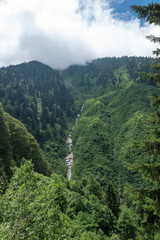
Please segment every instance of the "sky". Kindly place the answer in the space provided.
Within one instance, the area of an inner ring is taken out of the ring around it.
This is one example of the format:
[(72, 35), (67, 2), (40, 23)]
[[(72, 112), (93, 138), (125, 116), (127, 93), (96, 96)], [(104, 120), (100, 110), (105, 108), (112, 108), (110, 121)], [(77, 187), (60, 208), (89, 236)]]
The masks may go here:
[(136, 56), (153, 56), (152, 52), (157, 46), (144, 37), (151, 34), (158, 36), (159, 30), (157, 26), (147, 24), (138, 19), (136, 14), (130, 9), (129, 5), (146, 5), (152, 2), (158, 2), (160, 1), (140, 0), (26, 0), (0, 0), (0, 67), (36, 60), (46, 64), (56, 69), (63, 69), (72, 64), (85, 64), (93, 59), (105, 57)]

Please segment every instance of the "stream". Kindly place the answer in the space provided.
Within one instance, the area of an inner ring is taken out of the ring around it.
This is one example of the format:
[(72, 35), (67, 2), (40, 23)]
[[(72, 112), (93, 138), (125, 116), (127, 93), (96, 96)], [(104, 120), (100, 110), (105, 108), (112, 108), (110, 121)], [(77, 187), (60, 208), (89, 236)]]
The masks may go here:
[(71, 136), (75, 128), (76, 124), (77, 124), (81, 113), (83, 111), (84, 105), (81, 108), (80, 113), (78, 114), (77, 114), (74, 126), (73, 127), (71, 132), (70, 132), (66, 141), (68, 147), (70, 151), (70, 154), (66, 157), (65, 157), (64, 161), (68, 168), (67, 173), (67, 178), (69, 182), (71, 178), (71, 167), (73, 163), (73, 157), (72, 146), (73, 146), (72, 142), (72, 138)]

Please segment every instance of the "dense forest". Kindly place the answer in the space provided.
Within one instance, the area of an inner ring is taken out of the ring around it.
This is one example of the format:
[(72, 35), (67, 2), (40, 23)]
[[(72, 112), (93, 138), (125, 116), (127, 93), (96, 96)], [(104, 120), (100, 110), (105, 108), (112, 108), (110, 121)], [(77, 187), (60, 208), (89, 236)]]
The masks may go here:
[[(54, 84), (55, 71), (37, 62), (27, 63), (0, 69), (2, 76), (1, 84), (3, 90), (0, 95), (2, 104), (1, 109), (1, 193), (1, 239), (109, 239), (141, 239), (140, 236), (144, 234), (144, 229), (140, 224), (144, 209), (142, 203), (136, 204), (132, 202), (133, 198), (130, 188), (140, 188), (144, 186), (149, 187), (148, 183), (140, 177), (135, 169), (131, 169), (130, 164), (136, 164), (149, 161), (150, 155), (146, 150), (139, 146), (139, 142), (149, 140), (154, 129), (150, 116), (153, 111), (150, 102), (151, 91), (157, 92), (156, 86), (147, 80), (139, 73), (145, 71), (151, 72), (150, 66), (155, 61), (151, 58), (121, 57), (123, 58), (107, 58), (95, 60), (85, 66), (72, 66), (60, 73), (56, 72), (58, 77), (57, 90)], [(66, 167), (64, 163), (64, 158), (68, 153), (65, 141), (68, 133), (74, 124), (73, 119), (83, 103), (84, 108), (72, 134), (73, 143), (74, 163), (72, 167), (72, 179), (68, 182), (66, 176)], [(37, 87), (40, 92), (40, 85), (36, 85), (37, 75), (32, 74), (32, 69), (44, 72), (47, 68), (51, 73), (39, 77), (44, 85), (37, 98)], [(55, 104), (61, 104), (63, 117), (58, 115), (56, 119), (51, 115), (53, 110), (50, 105)], [(21, 82), (19, 93), (15, 85), (20, 73), (24, 80)], [(53, 82), (53, 88), (56, 95), (49, 94), (51, 90), (50, 85), (46, 86), (47, 79), (51, 79), (51, 87)], [(43, 120), (43, 109), (48, 109), (45, 124)], [(55, 91), (61, 91), (66, 91), (62, 99)], [(35, 127), (29, 125), (32, 121), (38, 128), (39, 134), (35, 131)], [(112, 73), (109, 78), (106, 68)], [(48, 94), (42, 93), (45, 86)], [(18, 120), (9, 115), (19, 118), (25, 125)], [(65, 104), (60, 102), (66, 97)], [(146, 238), (151, 239), (146, 231)], [(29, 73), (25, 75), (25, 67)], [(43, 97), (48, 95), (48, 101)], [(24, 98), (19, 100), (19, 95)], [(28, 122), (26, 116), (31, 119)]]
[[(25, 125), (27, 129), (37, 140), (54, 169), (59, 173), (62, 173), (66, 170), (62, 160), (67, 153), (67, 148), (63, 147), (65, 146), (66, 134), (68, 126), (68, 122), (71, 122), (74, 115), (74, 108), (73, 99), (71, 95), (64, 85), (63, 80), (58, 72), (45, 65), (35, 61), (25, 63), (15, 66), (8, 66), (10, 67), (0, 69), (0, 101), (3, 105), (4, 110), (14, 117), (20, 120)], [(55, 159), (56, 163), (53, 163)]]
[[(160, 67), (158, 59), (143, 57), (133, 57), (95, 59), (83, 66), (74, 65), (62, 71), (54, 70), (44, 64), (34, 61), (13, 66), (0, 68), (0, 206), (0, 239), (6, 240), (39, 239), (111, 240), (160, 240), (160, 234), (160, 174), (159, 140), (160, 132), (159, 125), (160, 121), (159, 104), (159, 72)], [(150, 23), (160, 24), (153, 12), (159, 8), (159, 4), (152, 4), (146, 7), (132, 7), (140, 16)], [(72, 167), (72, 176), (69, 182), (66, 177), (67, 171), (64, 159), (69, 152), (66, 142), (68, 134), (72, 136), (74, 161)], [(149, 39), (154, 42), (160, 42), (159, 38), (150, 35)], [(80, 111), (83, 104), (83, 109), (75, 125), (76, 116)], [(154, 53), (158, 56), (160, 52), (158, 48)]]

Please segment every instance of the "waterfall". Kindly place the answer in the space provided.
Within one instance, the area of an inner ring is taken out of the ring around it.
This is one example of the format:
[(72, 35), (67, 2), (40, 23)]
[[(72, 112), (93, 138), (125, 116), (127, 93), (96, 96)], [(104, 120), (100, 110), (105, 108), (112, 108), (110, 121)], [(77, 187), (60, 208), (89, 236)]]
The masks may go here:
[[(72, 137), (71, 139), (72, 131), (73, 133), (75, 127), (78, 122), (80, 115), (81, 114), (77, 114), (74, 126), (73, 126), (72, 130), (69, 134), (67, 139), (66, 142), (70, 151), (70, 154), (66, 157), (65, 157), (64, 161), (68, 168), (67, 173), (67, 177), (68, 181), (70, 181), (71, 175), (71, 167), (73, 162), (73, 158), (72, 145), (73, 147), (72, 141)], [(84, 105), (81, 107), (80, 113), (83, 111)]]

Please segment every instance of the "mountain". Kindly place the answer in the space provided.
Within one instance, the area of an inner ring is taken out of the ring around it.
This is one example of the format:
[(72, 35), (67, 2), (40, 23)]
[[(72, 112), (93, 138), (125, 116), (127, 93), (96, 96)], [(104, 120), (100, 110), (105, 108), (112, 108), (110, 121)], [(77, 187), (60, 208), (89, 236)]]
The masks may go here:
[(67, 148), (65, 147), (66, 133), (68, 127), (68, 123), (72, 121), (72, 117), (74, 110), (73, 99), (71, 95), (64, 85), (63, 80), (59, 75), (58, 71), (54, 70), (47, 66), (36, 61), (21, 64), (0, 69), (0, 101), (3, 105), (5, 111), (9, 113), (13, 117), (18, 119), (24, 123), (27, 129), (36, 139), (41, 146), (55, 171), (65, 174), (65, 167), (63, 163), (63, 159), (67, 153)]
[[(68, 129), (72, 129), (73, 120), (75, 115), (84, 103), (84, 110), (72, 135), (73, 141), (73, 150), (74, 156), (73, 175), (78, 176), (81, 178), (91, 172), (101, 179), (100, 182), (107, 182), (110, 178), (111, 182), (115, 176), (121, 176), (116, 181), (124, 183), (123, 178), (126, 178), (125, 182), (131, 181), (125, 177), (131, 175), (125, 167), (126, 161), (132, 162), (141, 158), (141, 153), (132, 146), (143, 138), (149, 137), (151, 124), (146, 120), (152, 111), (148, 97), (151, 91), (154, 91), (155, 85), (146, 80), (140, 72), (154, 71), (149, 66), (154, 63), (154, 59), (150, 58), (136, 57), (123, 57), (121, 58), (108, 58), (98, 59), (86, 64), (85, 66), (71, 66), (66, 70), (59, 72), (41, 63), (34, 61), (0, 69), (0, 100), (3, 104), (4, 110), (24, 123), (28, 131), (34, 135), (55, 172), (62, 175), (66, 175), (66, 168), (64, 164), (64, 159), (68, 151), (65, 142), (67, 137)], [(119, 167), (119, 173), (116, 172)]]
[(130, 182), (137, 185), (142, 183), (136, 175), (128, 170), (127, 164), (135, 162), (141, 162), (143, 158), (148, 159), (150, 154), (135, 147), (138, 142), (150, 138), (152, 126), (148, 119), (152, 111), (149, 97), (156, 88), (154, 84), (145, 79), (141, 72), (153, 72), (149, 66), (154, 63), (154, 59), (150, 58), (136, 57), (124, 57), (120, 58), (107, 58), (95, 60), (85, 66), (72, 66), (65, 70), (62, 74), (65, 80), (66, 87), (69, 88), (75, 101), (76, 108), (80, 107), (84, 103), (84, 109), (72, 135), (73, 141), (73, 145), (74, 163), (72, 168), (73, 176), (77, 176), (81, 179), (92, 173), (103, 186), (109, 181), (116, 182), (119, 184), (119, 188), (123, 188), (126, 183)]
[(88, 63), (84, 66), (73, 65), (66, 69), (62, 73), (62, 77), (64, 78), (66, 87), (71, 90), (73, 98), (74, 98), (76, 106), (80, 106), (84, 101), (92, 96), (100, 96), (107, 92), (111, 92), (115, 89), (121, 90), (126, 88), (130, 86), (134, 82), (146, 82), (146, 78), (140, 73), (143, 72), (154, 72), (150, 65), (154, 63), (154, 59), (150, 58), (142, 57), (125, 57), (117, 58), (113, 57), (113, 58), (107, 57), (109, 58), (104, 58), (91, 61), (93, 62)]
[[(63, 71), (56, 71), (47, 66), (35, 61), (0, 69), (0, 100), (3, 104), (5, 112), (0, 104), (0, 170), (4, 175), (0, 177), (0, 239), (53, 239), (124, 240), (129, 239), (142, 240), (159, 240), (158, 223), (157, 217), (160, 211), (150, 201), (150, 192), (154, 193), (154, 196), (159, 196), (159, 188), (153, 184), (155, 179), (159, 181), (159, 177), (150, 171), (152, 178), (148, 178), (148, 171), (145, 171), (145, 179), (137, 172), (141, 170), (140, 166), (148, 167), (151, 162), (154, 170), (159, 160), (157, 154), (152, 154), (143, 146), (153, 138), (152, 132), (156, 130), (151, 119), (153, 111), (150, 101), (150, 96), (158, 91), (155, 83), (147, 81), (141, 72), (154, 72), (150, 67), (156, 61), (152, 58), (134, 57), (124, 57), (120, 58), (107, 58), (95, 60), (83, 66), (71, 66)], [(66, 142), (68, 133), (73, 141), (72, 151), (74, 159), (72, 167), (72, 175), (71, 180), (67, 181), (64, 159), (69, 153)], [(27, 130), (34, 134), (41, 147)], [(18, 120), (12, 117), (8, 113), (22, 121), (25, 126)], [(7, 182), (5, 175), (12, 176)], [(159, 204), (158, 197), (152, 202)], [(78, 118), (75, 123), (76, 115), (80, 112)], [(153, 182), (147, 181), (153, 178)], [(28, 159), (32, 159), (33, 164)]]
[(54, 128), (55, 122), (65, 129), (65, 124), (64, 117), (68, 118), (70, 116), (73, 103), (72, 97), (69, 94), (64, 86), (63, 81), (58, 72), (45, 65), (35, 61), (30, 62), (22, 64), (5, 68), (0, 68), (0, 83), (1, 85), (0, 100), (3, 104), (5, 110), (15, 117), (19, 119), (26, 125), (28, 130), (34, 135), (37, 136), (37, 140), (43, 141), (43, 135), (42, 131), (47, 128), (47, 124)]

